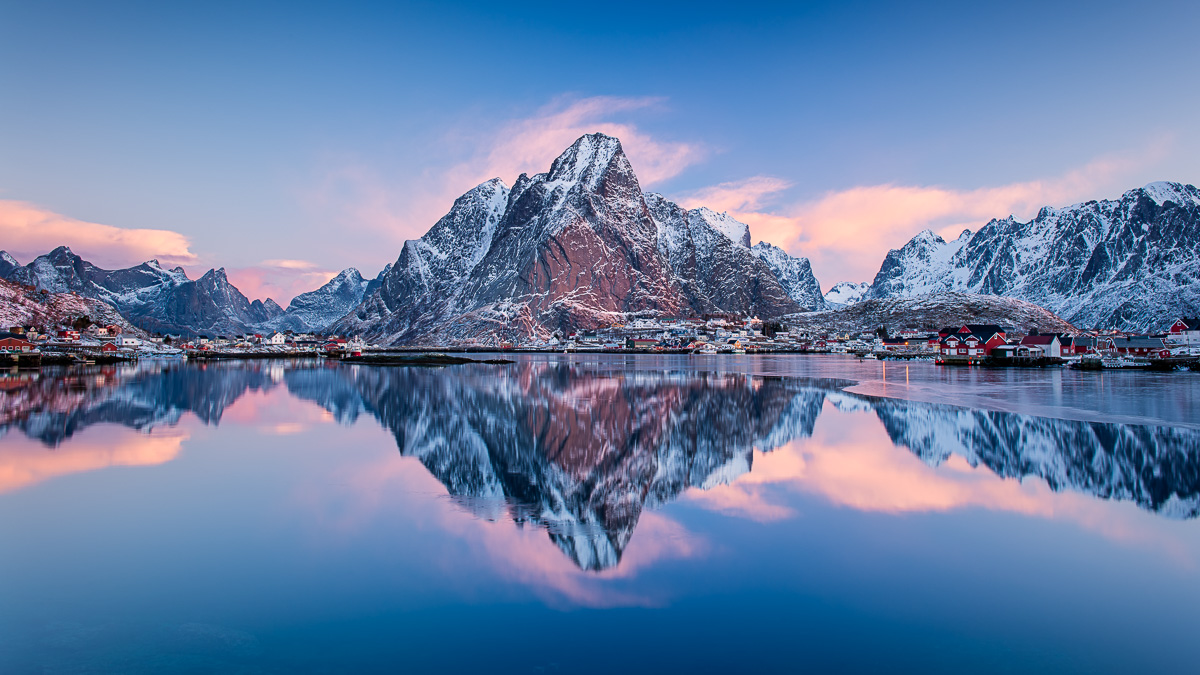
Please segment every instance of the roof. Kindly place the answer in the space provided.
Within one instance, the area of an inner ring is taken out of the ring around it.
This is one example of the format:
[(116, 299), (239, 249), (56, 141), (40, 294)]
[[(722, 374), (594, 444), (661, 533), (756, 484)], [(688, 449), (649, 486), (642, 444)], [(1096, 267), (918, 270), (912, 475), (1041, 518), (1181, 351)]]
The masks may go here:
[(1146, 336), (1131, 336), (1123, 338), (1117, 338), (1113, 340), (1114, 347), (1120, 349), (1161, 349), (1165, 347), (1163, 339)]
[(987, 324), (966, 324), (959, 327), (955, 332), (962, 333), (964, 328), (971, 333), (982, 335), (986, 334), (987, 338), (996, 333), (1006, 333), (1007, 331), (1002, 326)]
[(1181, 318), (1177, 320), (1177, 323), (1183, 323), (1187, 330), (1200, 330), (1200, 317), (1195, 317), (1191, 318)]
[(1059, 336), (1052, 334), (1038, 334), (1036, 335), (1031, 335), (1024, 337), (1019, 344), (1026, 345), (1051, 345)]

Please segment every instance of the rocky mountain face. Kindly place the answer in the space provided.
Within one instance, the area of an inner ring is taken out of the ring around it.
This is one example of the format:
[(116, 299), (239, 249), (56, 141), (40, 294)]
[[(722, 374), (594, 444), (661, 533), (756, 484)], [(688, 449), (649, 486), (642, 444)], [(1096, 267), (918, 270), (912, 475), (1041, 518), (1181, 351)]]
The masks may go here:
[(808, 306), (792, 298), (766, 263), (749, 248), (749, 228), (727, 216), (704, 209), (687, 211), (656, 194), (644, 194), (618, 140), (599, 133), (581, 137), (556, 160), (546, 174), (522, 175), (511, 189), (495, 178), (460, 196), (449, 213), (419, 240), (406, 242), (398, 259), (384, 277), (379, 289), (330, 329), (344, 333), (360, 333), (372, 340), (391, 343), (438, 342), (467, 338), (489, 341), (547, 335), (562, 329), (598, 327), (640, 316), (672, 316), (713, 312), (775, 316)]
[(1022, 224), (1011, 217), (992, 221), (974, 234), (967, 231), (950, 243), (926, 230), (900, 249), (889, 252), (866, 297), (878, 299), (951, 291), (1004, 296), (1035, 302), (1083, 328), (1117, 328), (1129, 330), (1161, 330), (1177, 317), (1200, 315), (1200, 191), (1195, 186), (1162, 182), (1126, 192), (1120, 199), (1087, 202), (1062, 209), (1044, 207), (1033, 220)]
[(791, 256), (782, 249), (766, 242), (760, 242), (751, 249), (765, 263), (792, 300), (805, 310), (814, 311), (824, 310), (828, 306), (821, 293), (821, 288), (812, 271), (811, 264), (807, 258)]
[(999, 325), (1023, 332), (1036, 329), (1042, 332), (1078, 332), (1076, 327), (1038, 305), (1013, 298), (956, 292), (942, 292), (915, 296), (865, 300), (840, 309), (788, 316), (788, 323), (801, 331), (824, 332), (854, 332), (885, 327), (893, 334), (898, 330), (906, 327), (932, 331), (948, 325), (960, 325), (965, 323)]
[(347, 268), (316, 290), (297, 295), (292, 300), (286, 310), (280, 310), (276, 315), (260, 324), (260, 330), (292, 330), (296, 332), (321, 332), (361, 303), (368, 292), (378, 288), (387, 269), (373, 280), (366, 280), (356, 268)]
[(871, 287), (871, 283), (865, 282), (858, 283), (848, 282), (838, 282), (824, 296), (826, 306), (830, 309), (837, 309), (854, 304), (861, 300)]
[(240, 333), (283, 312), (273, 300), (251, 302), (228, 281), (224, 268), (209, 271), (198, 280), (190, 280), (182, 268), (164, 269), (155, 259), (127, 269), (105, 270), (84, 260), (64, 246), (36, 258), (27, 265), (10, 269), (5, 277), (11, 281), (58, 293), (73, 293), (109, 304), (135, 324), (151, 332), (175, 332)]
[(0, 331), (16, 326), (34, 326), (50, 329), (62, 325), (70, 325), (77, 319), (85, 317), (98, 324), (121, 326), (124, 333), (138, 335), (143, 333), (132, 325), (113, 307), (105, 302), (69, 293), (43, 293), (36, 290), (30, 291), (26, 286), (0, 279)]
[(718, 214), (706, 208), (687, 210), (657, 194), (645, 193), (644, 198), (657, 227), (657, 246), (674, 273), (692, 312), (697, 314), (725, 312), (748, 316), (753, 315), (776, 316), (801, 309), (769, 265), (750, 246), (749, 227), (724, 214)]

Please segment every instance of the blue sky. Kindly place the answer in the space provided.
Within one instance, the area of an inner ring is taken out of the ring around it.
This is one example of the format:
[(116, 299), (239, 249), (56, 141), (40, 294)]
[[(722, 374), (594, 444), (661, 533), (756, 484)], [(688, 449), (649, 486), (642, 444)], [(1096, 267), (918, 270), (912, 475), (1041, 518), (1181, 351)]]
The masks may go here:
[(223, 265), (248, 295), (287, 297), (350, 265), (372, 275), (446, 211), (454, 197), (494, 174), (511, 183), (519, 171), (541, 171), (577, 134), (597, 129), (620, 135), (645, 187), (691, 205), (705, 203), (745, 219), (754, 235), (810, 257), (825, 288), (840, 280), (870, 280), (884, 254), (926, 226), (947, 234), (1010, 214), (1030, 218), (1039, 207), (1109, 197), (1156, 179), (1200, 183), (1200, 135), (1197, 131), (1200, 6), (1195, 3), (1081, 4), (1017, 3), (595, 4), (303, 3), (4, 3), (0, 7), (0, 245), (23, 261), (59, 242), (108, 265), (131, 264), (152, 255), (197, 271)]

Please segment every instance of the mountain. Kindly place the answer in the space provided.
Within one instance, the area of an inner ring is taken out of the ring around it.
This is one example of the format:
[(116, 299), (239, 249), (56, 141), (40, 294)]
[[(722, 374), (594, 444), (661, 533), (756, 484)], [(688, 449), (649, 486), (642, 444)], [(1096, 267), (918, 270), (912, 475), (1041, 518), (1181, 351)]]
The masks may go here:
[(700, 314), (719, 312), (746, 315), (776, 316), (801, 309), (767, 264), (750, 245), (749, 227), (724, 214), (718, 214), (706, 208), (687, 210), (655, 193), (645, 193), (644, 199), (656, 225), (658, 250), (668, 262), (693, 313)]
[(35, 259), (23, 267), (12, 267), (4, 276), (11, 281), (58, 293), (71, 293), (108, 303), (135, 324), (149, 331), (168, 332), (242, 333), (252, 326), (272, 319), (283, 311), (273, 300), (251, 302), (228, 281), (224, 268), (209, 271), (198, 280), (190, 280), (182, 268), (164, 269), (156, 259), (126, 269), (104, 270), (76, 255), (65, 245)]
[(827, 305), (821, 293), (821, 288), (812, 271), (808, 258), (790, 256), (782, 249), (766, 242), (760, 242), (752, 248), (755, 255), (762, 259), (790, 297), (799, 305), (810, 312), (825, 309)]
[(69, 293), (49, 293), (43, 294), (39, 291), (31, 291), (19, 284), (0, 279), (0, 331), (16, 326), (37, 326), (48, 329), (71, 324), (78, 318), (85, 317), (100, 325), (120, 325), (124, 333), (138, 335), (143, 334), (128, 322), (115, 308), (105, 302)]
[(945, 292), (917, 296), (864, 300), (841, 309), (791, 315), (786, 321), (801, 331), (822, 333), (829, 332), (855, 332), (884, 326), (894, 333), (898, 329), (909, 327), (921, 330), (935, 330), (948, 325), (960, 325), (964, 323), (999, 325), (1020, 331), (1028, 331), (1035, 328), (1043, 332), (1077, 332), (1076, 327), (1038, 305), (1013, 298), (955, 292)]
[(1200, 315), (1200, 190), (1191, 185), (1161, 182), (1128, 191), (1118, 200), (1091, 201), (1061, 209), (1045, 207), (1030, 222), (1020, 223), (1012, 217), (992, 221), (975, 233), (968, 231), (949, 243), (928, 230), (917, 235), (902, 248), (888, 253), (866, 297), (875, 299), (918, 295), (950, 290), (1018, 298), (1039, 304), (1084, 328), (1116, 328), (1130, 330), (1161, 330), (1176, 317)]
[(584, 135), (554, 161), (547, 173), (520, 176), (511, 190), (498, 179), (487, 181), (457, 199), (449, 212), (418, 240), (408, 241), (376, 291), (329, 329), (334, 332), (363, 334), (369, 339), (386, 343), (443, 342), (470, 338), (490, 341), (548, 335), (558, 330), (597, 327), (644, 317), (713, 313), (757, 314), (768, 318), (801, 309), (766, 263), (749, 248), (749, 228), (728, 216), (705, 209), (685, 210), (654, 193), (644, 194), (618, 140), (602, 134)]
[(11, 272), (20, 266), (18, 261), (5, 251), (0, 251), (0, 279), (7, 279)]
[(836, 309), (854, 304), (861, 300), (871, 287), (871, 283), (863, 282), (859, 283), (847, 282), (838, 282), (824, 296), (826, 304), (830, 309)]
[(275, 316), (263, 322), (259, 327), (264, 330), (292, 330), (298, 332), (320, 332), (345, 315), (362, 301), (369, 286), (374, 282), (364, 279), (356, 268), (347, 268), (316, 290), (300, 294), (294, 297), (286, 310), (282, 310)]

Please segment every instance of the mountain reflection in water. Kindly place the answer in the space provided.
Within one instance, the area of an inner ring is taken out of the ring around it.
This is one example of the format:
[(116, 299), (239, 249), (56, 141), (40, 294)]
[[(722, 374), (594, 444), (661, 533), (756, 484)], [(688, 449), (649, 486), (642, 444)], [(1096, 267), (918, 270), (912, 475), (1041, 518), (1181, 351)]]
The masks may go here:
[[(841, 411), (868, 411), (878, 416), (893, 444), (907, 448), (929, 466), (939, 466), (954, 454), (1003, 478), (1040, 477), (1055, 491), (1069, 489), (1101, 498), (1135, 502), (1140, 508), (1174, 518), (1194, 518), (1200, 511), (1200, 431), (1189, 428), (1074, 421), (854, 395), (844, 391), (848, 381), (673, 370), (629, 370), (602, 363), (526, 362), (510, 365), (474, 365), (440, 369), (345, 366), (307, 362), (113, 367), (0, 377), (0, 434), (19, 432), (55, 450), (91, 424), (112, 423), (139, 430), (176, 425), (184, 411), (217, 426), (226, 408), (248, 391), (285, 387), (292, 396), (321, 406), (343, 425), (369, 415), (393, 434), (401, 454), (417, 458), (461, 506), (484, 518), (506, 517), (543, 527), (557, 547), (584, 570), (603, 570), (617, 565), (644, 509), (671, 501), (688, 488), (708, 490), (751, 472), (755, 451), (768, 452), (810, 435), (827, 401)], [(14, 474), (13, 460), (0, 440), (0, 472)], [(82, 471), (98, 466), (82, 461)]]

